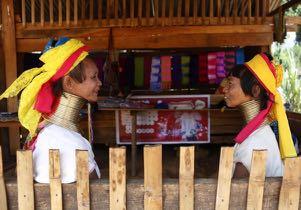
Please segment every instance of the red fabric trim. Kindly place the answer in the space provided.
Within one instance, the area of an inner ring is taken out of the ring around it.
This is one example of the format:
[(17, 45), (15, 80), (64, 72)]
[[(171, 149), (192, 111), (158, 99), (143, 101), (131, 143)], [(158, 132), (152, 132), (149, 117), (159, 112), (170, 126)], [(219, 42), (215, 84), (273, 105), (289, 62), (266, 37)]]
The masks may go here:
[(277, 78), (276, 74), (276, 70), (267, 56), (263, 53), (260, 54), (263, 59), (264, 59), (266, 63), (269, 67), (269, 68), (273, 74), (275, 78)]
[(52, 90), (53, 81), (54, 82), (63, 77), (70, 69), (74, 63), (76, 61), (83, 51), (88, 51), (89, 48), (87, 46), (83, 46), (75, 51), (72, 55), (71, 54), (58, 70), (54, 76), (48, 81), (42, 85), (41, 89), (40, 89), (35, 103), (34, 108), (35, 109), (41, 113), (45, 113), (49, 114), (53, 112), (54, 112), (54, 108), (53, 104), (54, 104), (56, 98)]

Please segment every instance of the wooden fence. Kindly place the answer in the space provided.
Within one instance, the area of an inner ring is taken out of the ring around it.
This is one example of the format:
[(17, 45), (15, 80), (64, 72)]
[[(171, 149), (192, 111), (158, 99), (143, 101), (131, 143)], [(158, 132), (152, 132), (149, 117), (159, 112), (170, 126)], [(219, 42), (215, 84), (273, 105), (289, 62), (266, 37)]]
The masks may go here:
[(159, 0), (72, 0), (21, 0), (21, 21), (23, 27), (37, 28), (42, 27), (92, 27), (139, 26), (190, 25), (209, 25), (232, 24), (236, 25), (243, 24), (264, 24), (267, 19), (267, 15), (269, 12), (270, 4), (270, 0)]
[(261, 209), (297, 209), (300, 203), (300, 187), (301, 157), (285, 159), (285, 172), (283, 178), (265, 178), (265, 169), (266, 151), (253, 151), (252, 165), (249, 179), (232, 180), (233, 147), (223, 147), (221, 150), (218, 179), (194, 179), (194, 146), (180, 147), (179, 180), (162, 179), (162, 146), (144, 146), (144, 180), (140, 179), (126, 180), (126, 151), (125, 147), (109, 149), (109, 180), (89, 180), (88, 167), (88, 151), (76, 151), (77, 169), (77, 182), (72, 184), (61, 184), (60, 173), (59, 150), (49, 150), (50, 184), (43, 184), (33, 183), (32, 151), (17, 151), (17, 180), (8, 180), (4, 183), (2, 164), (2, 159), (0, 163), (0, 209), (85, 209), (144, 209), (148, 210), (165, 209)]

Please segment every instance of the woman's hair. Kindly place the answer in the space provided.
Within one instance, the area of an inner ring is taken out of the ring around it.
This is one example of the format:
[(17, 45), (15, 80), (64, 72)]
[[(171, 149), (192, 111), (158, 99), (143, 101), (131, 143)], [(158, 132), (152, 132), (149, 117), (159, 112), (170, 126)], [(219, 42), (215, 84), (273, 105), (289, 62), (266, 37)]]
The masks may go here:
[(228, 75), (228, 76), (232, 76), (240, 79), (241, 89), (242, 87), (243, 92), (247, 95), (254, 97), (253, 90), (253, 88), (256, 84), (260, 89), (259, 97), (260, 103), (260, 109), (262, 110), (267, 108), (267, 103), (269, 99), (268, 93), (248, 68), (244, 65), (238, 65), (231, 69), (230, 71)]
[[(84, 65), (85, 65), (84, 61), (87, 59), (89, 59), (88, 56), (82, 61), (70, 72), (68, 74), (71, 78), (80, 83), (82, 83), (85, 79), (85, 74)], [(63, 90), (63, 78), (61, 78), (57, 81), (56, 81), (52, 87), (53, 92), (56, 97), (60, 96), (62, 94)]]

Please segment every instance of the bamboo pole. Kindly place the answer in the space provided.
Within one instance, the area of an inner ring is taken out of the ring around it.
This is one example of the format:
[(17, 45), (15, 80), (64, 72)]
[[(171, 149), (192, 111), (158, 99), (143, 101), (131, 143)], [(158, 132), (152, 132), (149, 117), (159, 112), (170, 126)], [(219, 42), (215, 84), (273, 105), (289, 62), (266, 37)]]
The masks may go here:
[(59, 24), (59, 26), (62, 26), (62, 0), (58, 0), (58, 4), (59, 16), (58, 20)]
[(70, 24), (70, 0), (66, 0), (66, 25), (69, 26)]
[(77, 26), (78, 22), (78, 0), (74, 0), (74, 25)]
[(44, 0), (40, 0), (40, 22), (41, 26), (44, 26), (45, 21), (44, 8), (45, 10), (44, 4)]
[(35, 23), (35, 0), (31, 0), (31, 24), (34, 25)]
[(53, 25), (54, 20), (53, 15), (53, 0), (49, 0), (49, 11), (50, 25)]

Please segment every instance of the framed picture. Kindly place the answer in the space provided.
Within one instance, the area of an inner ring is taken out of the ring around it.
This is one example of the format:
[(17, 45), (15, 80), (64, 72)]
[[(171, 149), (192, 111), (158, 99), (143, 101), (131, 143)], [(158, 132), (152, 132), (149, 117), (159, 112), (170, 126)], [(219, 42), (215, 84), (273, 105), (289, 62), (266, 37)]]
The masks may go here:
[[(162, 95), (158, 96), (140, 95), (136, 96), (129, 97), (129, 99), (139, 103), (140, 102), (155, 106), (161, 106), (168, 107), (168, 109), (147, 109), (139, 111), (139, 108), (137, 111), (136, 132), (137, 144), (173, 144), (210, 143), (210, 118), (208, 108), (210, 108), (210, 95)], [(116, 133), (116, 138), (117, 144), (131, 144), (132, 124), (132, 116), (129, 110), (115, 111)]]

